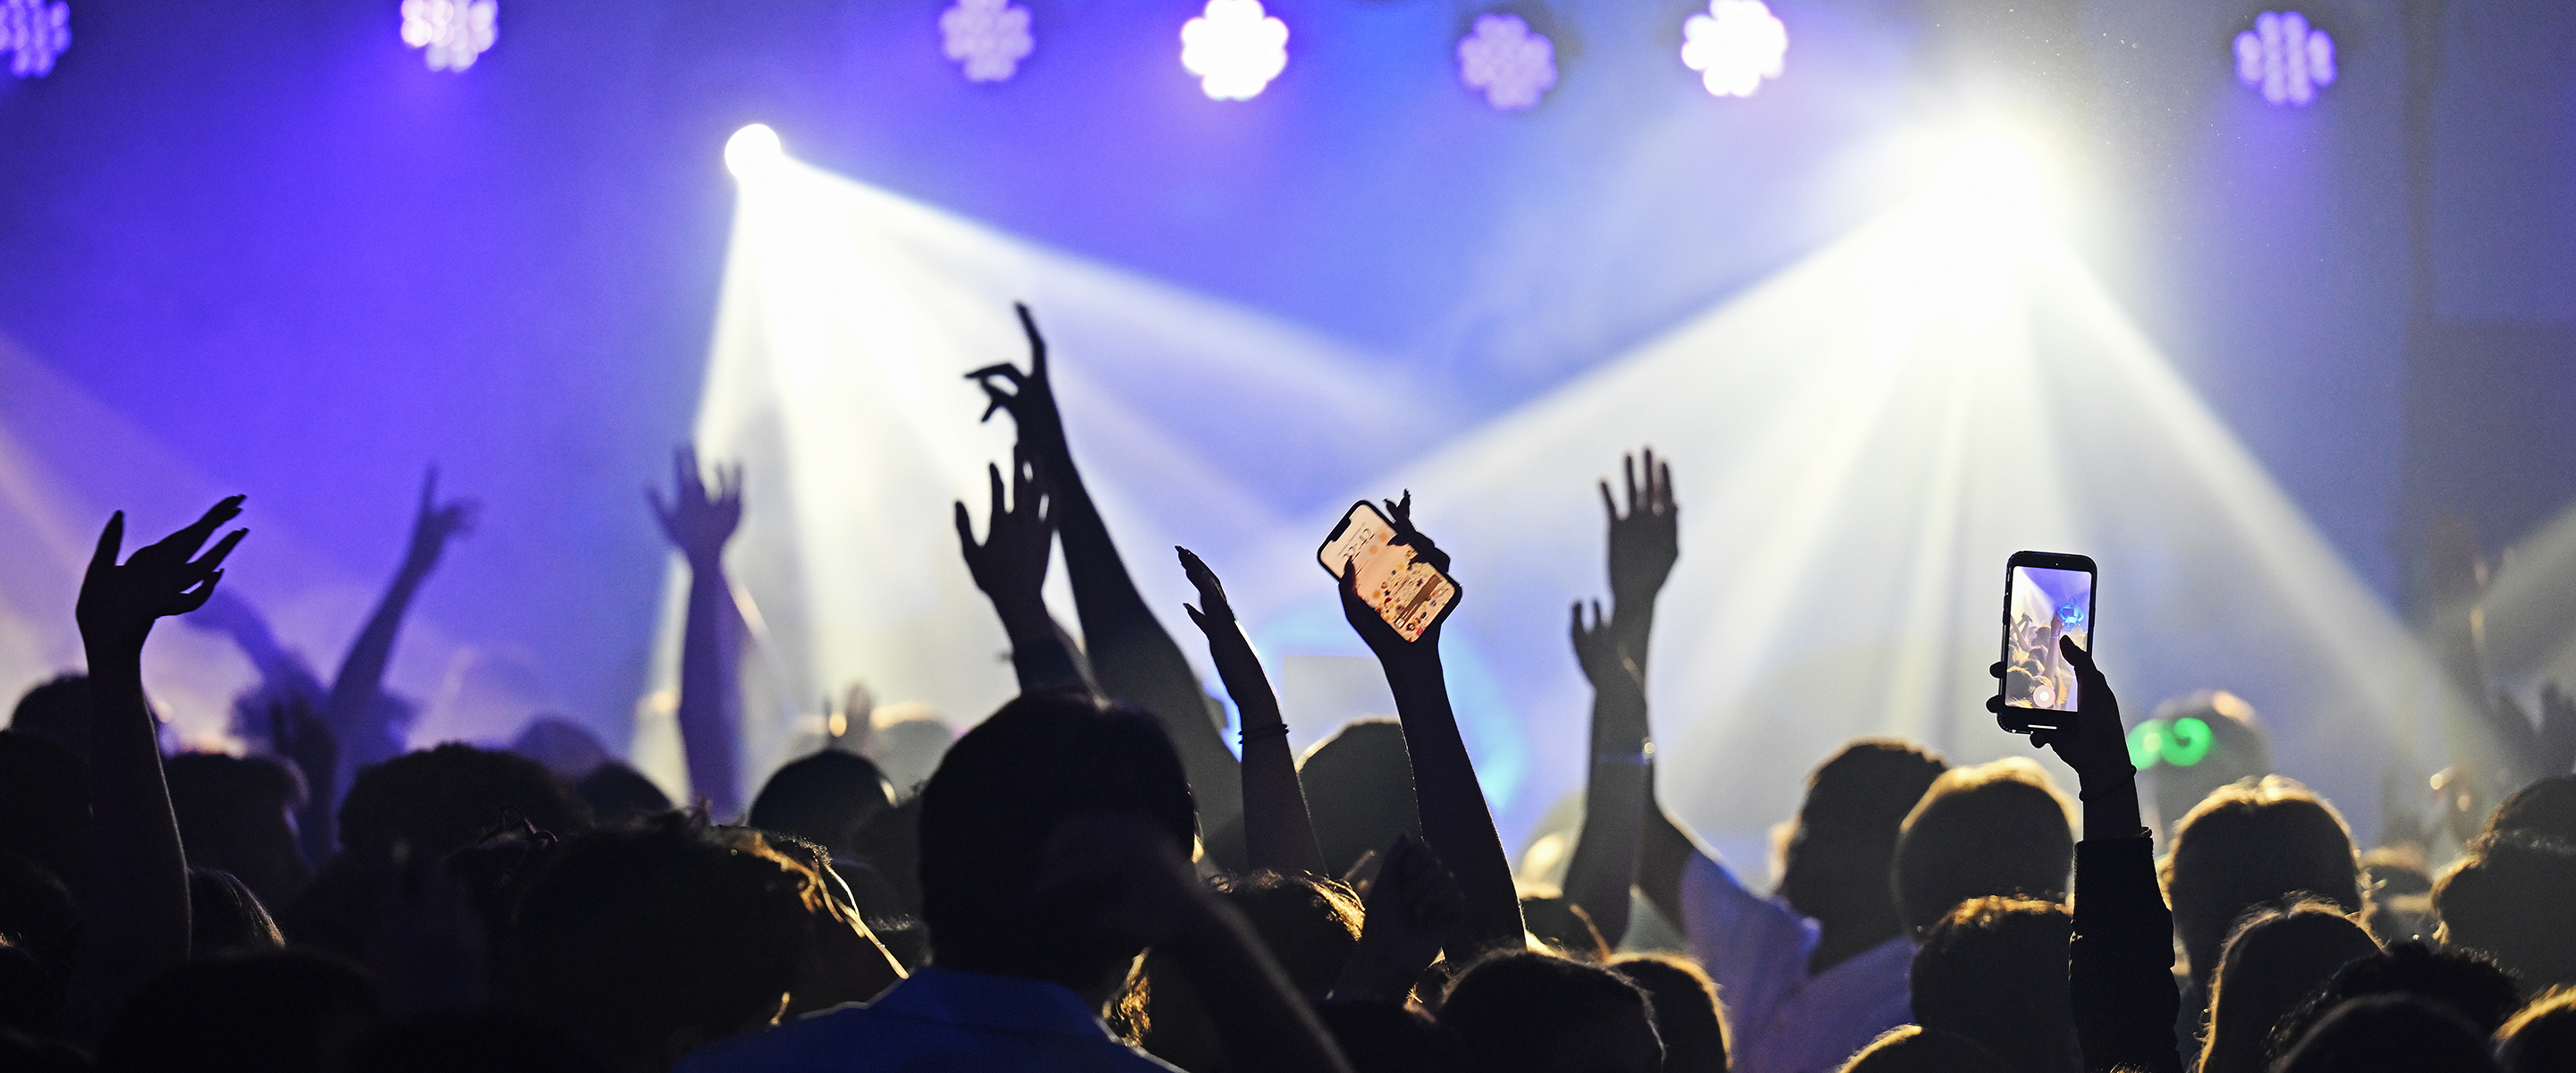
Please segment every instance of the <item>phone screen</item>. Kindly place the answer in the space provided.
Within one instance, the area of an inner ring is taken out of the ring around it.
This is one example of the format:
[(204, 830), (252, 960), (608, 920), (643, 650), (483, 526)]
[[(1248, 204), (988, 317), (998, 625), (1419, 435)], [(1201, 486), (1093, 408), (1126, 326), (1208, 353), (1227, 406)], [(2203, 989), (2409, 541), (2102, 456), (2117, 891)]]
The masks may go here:
[(2008, 707), (2075, 712), (2078, 704), (2076, 680), (2059, 649), (2059, 637), (2072, 637), (2078, 646), (2090, 651), (2094, 576), (2090, 571), (2017, 565), (2010, 568), (2003, 696)]
[(1395, 527), (1369, 503), (1357, 503), (1319, 550), (1318, 561), (1338, 579), (1347, 563), (1357, 570), (1356, 591), (1407, 642), (1415, 641), (1438, 620), (1459, 592), (1455, 583), (1429, 564), (1416, 560), (1413, 547), (1390, 543)]

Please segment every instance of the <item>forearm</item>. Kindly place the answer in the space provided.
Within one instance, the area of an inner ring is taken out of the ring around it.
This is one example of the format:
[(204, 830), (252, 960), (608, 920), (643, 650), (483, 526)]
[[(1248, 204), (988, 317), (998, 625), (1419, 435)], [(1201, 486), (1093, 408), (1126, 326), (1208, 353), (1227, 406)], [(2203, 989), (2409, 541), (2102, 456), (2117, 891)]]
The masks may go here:
[(345, 718), (362, 718), (373, 711), (403, 619), (425, 577), (406, 567), (397, 575), (347, 653), (333, 683), (329, 703), (334, 724)]
[(1648, 666), (1651, 637), (1659, 590), (1650, 591), (1613, 594), (1612, 627), (1624, 651), (1637, 668), (1642, 680)]
[(1342, 1073), (1350, 1068), (1310, 1007), (1295, 992), (1283, 972), (1230, 908), (1214, 903), (1163, 947), (1179, 964), (1212, 1021), (1229, 1069), (1255, 1073)]
[(159, 971), (187, 960), (190, 942), (190, 912), (185, 858), (162, 770), (154, 720), (144, 701), (137, 653), (91, 651), (88, 663), (93, 694), (91, 719), (92, 867), (86, 908), (89, 921), (69, 997), (74, 1030), (86, 1038), (96, 1033), (130, 990)]
[(729, 587), (719, 563), (692, 564), (682, 648), (677, 716), (692, 793), (707, 799), (717, 822), (729, 822), (740, 807), (735, 734), (731, 712), (734, 689)]
[(1644, 770), (1640, 819), (1640, 841), (1636, 885), (1640, 894), (1664, 916), (1677, 924), (1684, 919), (1681, 898), (1682, 878), (1692, 857), (1700, 855), (1698, 844), (1676, 824), (1662, 806), (1655, 790), (1654, 768), (1649, 764)]
[(1623, 703), (1615, 698), (1596, 696), (1593, 735), (1584, 819), (1564, 883), (1564, 896), (1584, 909), (1604, 938), (1615, 947), (1623, 938), (1629, 922), (1630, 890), (1635, 884), (1644, 820), (1640, 804), (1644, 795), (1646, 754), (1643, 735), (1619, 727), (1624, 713), (1602, 711), (1605, 706)]
[(1083, 655), (1041, 602), (1034, 597), (1021, 602), (995, 602), (1011, 646), (1011, 657), (1018, 684), (1023, 693), (1047, 689), (1076, 688), (1095, 693), (1100, 690)]
[(1516, 947), (1523, 942), (1524, 927), (1509, 864), (1456, 723), (1445, 685), (1445, 676), (1435, 652), (1403, 662), (1383, 661), (1404, 733), (1414, 777), (1425, 842), (1454, 875), (1465, 903), (1465, 922), (1458, 933), (1467, 951), (1478, 951), (1499, 946)]
[(1209, 624), (1218, 631), (1209, 638), (1212, 659), (1239, 714), (1243, 729), (1241, 771), (1247, 868), (1330, 879), (1313, 827), (1278, 702), (1260, 665), (1239, 627), (1229, 620)]

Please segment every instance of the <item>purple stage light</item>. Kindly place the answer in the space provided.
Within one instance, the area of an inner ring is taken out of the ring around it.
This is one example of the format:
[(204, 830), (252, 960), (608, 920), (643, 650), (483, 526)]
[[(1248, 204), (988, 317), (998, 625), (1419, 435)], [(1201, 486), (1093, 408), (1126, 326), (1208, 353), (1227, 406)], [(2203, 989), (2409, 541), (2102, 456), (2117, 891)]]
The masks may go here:
[(67, 4), (61, 0), (48, 4), (40, 0), (0, 0), (0, 52), (8, 53), (11, 75), (22, 78), (42, 77), (50, 72), (56, 59), (67, 49), (70, 42)]
[(497, 39), (497, 0), (403, 0), (401, 37), (408, 46), (424, 49), (427, 66), (434, 71), (462, 71), (472, 66), (482, 53), (490, 49)]
[(1488, 14), (1477, 17), (1472, 33), (1460, 41), (1457, 49), (1462, 80), (1471, 88), (1481, 91), (1492, 108), (1505, 111), (1523, 110), (1534, 106), (1559, 77), (1553, 61), (1553, 44), (1546, 36), (1534, 33), (1520, 16), (1510, 14)]
[(1701, 72), (1704, 86), (1712, 95), (1750, 97), (1764, 80), (1781, 76), (1788, 44), (1785, 26), (1761, 0), (1711, 0), (1708, 12), (1689, 16), (1684, 25), (1685, 41), (1681, 49), (1681, 58), (1688, 68)]
[(1259, 0), (1208, 0), (1201, 16), (1190, 19), (1182, 29), (1182, 65), (1200, 79), (1204, 94), (1215, 100), (1247, 100), (1257, 95), (1286, 67), (1288, 27), (1280, 19), (1268, 16)]
[(1004, 0), (959, 0), (939, 17), (945, 56), (961, 64), (967, 80), (979, 82), (1007, 81), (1015, 74), (1018, 63), (1034, 50), (1030, 9)]
[(2258, 89), (2271, 105), (2305, 106), (2313, 100), (2317, 89), (2332, 84), (2337, 76), (2332, 38), (2324, 31), (2312, 28), (2300, 12), (2262, 12), (2251, 29), (2239, 33), (2234, 42), (2238, 78), (2246, 87)]

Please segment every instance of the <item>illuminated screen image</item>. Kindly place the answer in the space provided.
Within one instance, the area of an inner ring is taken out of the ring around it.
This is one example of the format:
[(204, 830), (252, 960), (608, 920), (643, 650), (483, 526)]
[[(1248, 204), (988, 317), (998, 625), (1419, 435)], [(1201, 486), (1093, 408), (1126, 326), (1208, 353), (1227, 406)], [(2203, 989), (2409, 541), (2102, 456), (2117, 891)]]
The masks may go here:
[(2077, 689), (2072, 668), (2067, 666), (2059, 650), (2059, 637), (2072, 637), (2078, 646), (2091, 651), (2089, 632), (2092, 601), (2092, 574), (2083, 571), (2017, 566), (2011, 570), (2003, 699), (2010, 706), (2073, 712), (2077, 707)]
[(1318, 558), (1338, 578), (1346, 564), (1353, 564), (1358, 572), (1356, 591), (1408, 642), (1418, 640), (1456, 597), (1456, 586), (1431, 565), (1416, 561), (1413, 547), (1390, 543), (1394, 527), (1378, 512), (1363, 502), (1345, 520), (1342, 530), (1319, 550)]

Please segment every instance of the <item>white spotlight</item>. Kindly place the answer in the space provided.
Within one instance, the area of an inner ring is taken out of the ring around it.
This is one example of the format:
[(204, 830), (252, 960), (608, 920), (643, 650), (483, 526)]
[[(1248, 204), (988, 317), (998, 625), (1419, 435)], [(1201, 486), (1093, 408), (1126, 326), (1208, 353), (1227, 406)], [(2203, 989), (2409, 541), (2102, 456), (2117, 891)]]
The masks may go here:
[(1985, 126), (1967, 130), (1944, 154), (1932, 179), (1932, 193), (1951, 211), (1981, 218), (1985, 223), (2031, 223), (2046, 219), (2055, 206), (2056, 188), (2049, 161), (2028, 138), (2007, 127)]
[(729, 139), (724, 150), (724, 157), (728, 170), (739, 180), (748, 180), (774, 170), (785, 161), (783, 146), (776, 132), (766, 124), (754, 123), (737, 130)]
[(1704, 86), (1714, 96), (1750, 97), (1765, 79), (1776, 79), (1783, 73), (1788, 41), (1785, 26), (1760, 0), (1711, 0), (1708, 12), (1690, 16), (1685, 22), (1681, 57), (1686, 66), (1701, 73)]
[(1201, 16), (1190, 19), (1182, 28), (1182, 65), (1199, 79), (1208, 98), (1219, 100), (1247, 100), (1257, 95), (1285, 69), (1288, 28), (1280, 19), (1268, 16), (1259, 0), (1208, 0)]

